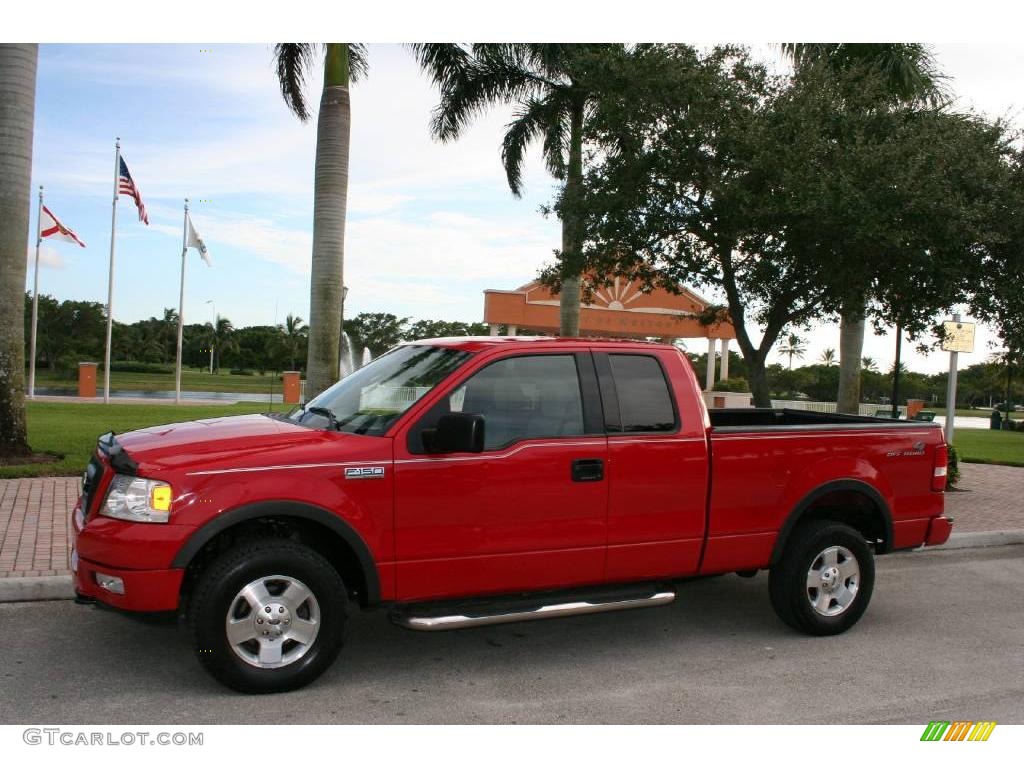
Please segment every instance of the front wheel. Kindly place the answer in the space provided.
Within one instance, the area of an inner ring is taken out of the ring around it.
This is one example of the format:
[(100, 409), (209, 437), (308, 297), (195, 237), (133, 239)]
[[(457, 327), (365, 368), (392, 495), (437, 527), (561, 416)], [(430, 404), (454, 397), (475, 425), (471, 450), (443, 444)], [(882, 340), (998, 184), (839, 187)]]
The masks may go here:
[(210, 564), (198, 579), (188, 613), (197, 659), (215, 679), (236, 690), (248, 693), (268, 693), (292, 690), (313, 681), (331, 664), (340, 649), (344, 635), (348, 605), (345, 587), (338, 573), (324, 557), (308, 547), (285, 539), (261, 539), (226, 551)]
[(769, 585), (772, 604), (779, 617), (790, 626), (809, 635), (833, 635), (846, 631), (858, 621), (868, 606), (873, 589), (875, 573), (873, 555), (863, 536), (850, 526), (830, 520), (811, 520), (799, 526), (784, 549), (780, 562), (771, 569)]

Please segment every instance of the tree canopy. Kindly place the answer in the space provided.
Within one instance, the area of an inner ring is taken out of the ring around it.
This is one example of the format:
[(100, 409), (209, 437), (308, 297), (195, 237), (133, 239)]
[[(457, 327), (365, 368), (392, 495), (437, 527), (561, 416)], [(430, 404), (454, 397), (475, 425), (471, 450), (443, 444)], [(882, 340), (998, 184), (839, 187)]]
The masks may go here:
[[(867, 290), (872, 314), (880, 324), (897, 320), (913, 332), (929, 328), (935, 313), (965, 299), (981, 268), (978, 245), (988, 237), (1007, 152), (1004, 128), (976, 117), (896, 105), (878, 109), (883, 78), (862, 77), (856, 95), (833, 75), (815, 67), (800, 68), (794, 76), (771, 75), (744, 50), (723, 46), (703, 55), (684, 45), (638, 46), (627, 87), (602, 103), (590, 122), (589, 141), (595, 148), (579, 205), (589, 237), (584, 250), (588, 265), (599, 275), (625, 274), (671, 290), (683, 283), (724, 296), (726, 304), (709, 312), (708, 323), (727, 313), (733, 322), (757, 404), (769, 404), (765, 357), (787, 328), (802, 327), (839, 311), (852, 286)], [(760, 327), (759, 340), (749, 334), (747, 323)]]

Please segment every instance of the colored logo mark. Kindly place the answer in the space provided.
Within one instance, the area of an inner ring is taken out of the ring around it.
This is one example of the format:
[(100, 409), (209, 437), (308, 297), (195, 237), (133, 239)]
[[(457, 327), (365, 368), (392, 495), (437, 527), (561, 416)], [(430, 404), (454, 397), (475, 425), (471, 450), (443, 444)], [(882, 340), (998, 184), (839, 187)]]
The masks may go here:
[(987, 741), (997, 724), (995, 721), (930, 721), (921, 737), (920, 741)]

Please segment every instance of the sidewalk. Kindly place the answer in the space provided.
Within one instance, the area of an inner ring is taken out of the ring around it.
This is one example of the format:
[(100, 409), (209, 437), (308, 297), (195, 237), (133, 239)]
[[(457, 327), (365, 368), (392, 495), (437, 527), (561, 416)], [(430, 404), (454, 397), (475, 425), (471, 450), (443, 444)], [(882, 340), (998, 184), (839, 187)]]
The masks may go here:
[(0, 578), (52, 576), (70, 575), (69, 560), (72, 538), (70, 513), (80, 493), (80, 477), (46, 477), (9, 480), (0, 480)]
[[(71, 527), (70, 512), (79, 496), (80, 480), (77, 476), (0, 480), (0, 579), (45, 579), (70, 576), (69, 559), (71, 545)], [(961, 463), (961, 490), (946, 495), (946, 513), (955, 518), (954, 534), (1006, 531), (1024, 531), (1024, 506), (1019, 501), (1024, 492), (1024, 468)]]

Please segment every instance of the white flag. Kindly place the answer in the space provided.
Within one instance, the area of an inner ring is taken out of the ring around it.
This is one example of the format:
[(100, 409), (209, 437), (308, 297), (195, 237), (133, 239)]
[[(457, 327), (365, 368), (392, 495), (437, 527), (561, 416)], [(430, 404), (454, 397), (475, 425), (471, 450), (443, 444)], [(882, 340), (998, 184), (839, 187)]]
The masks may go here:
[(193, 247), (198, 250), (202, 258), (208, 266), (212, 266), (208, 253), (208, 250), (203, 240), (193, 225), (190, 215), (187, 215), (187, 232), (186, 247)]

